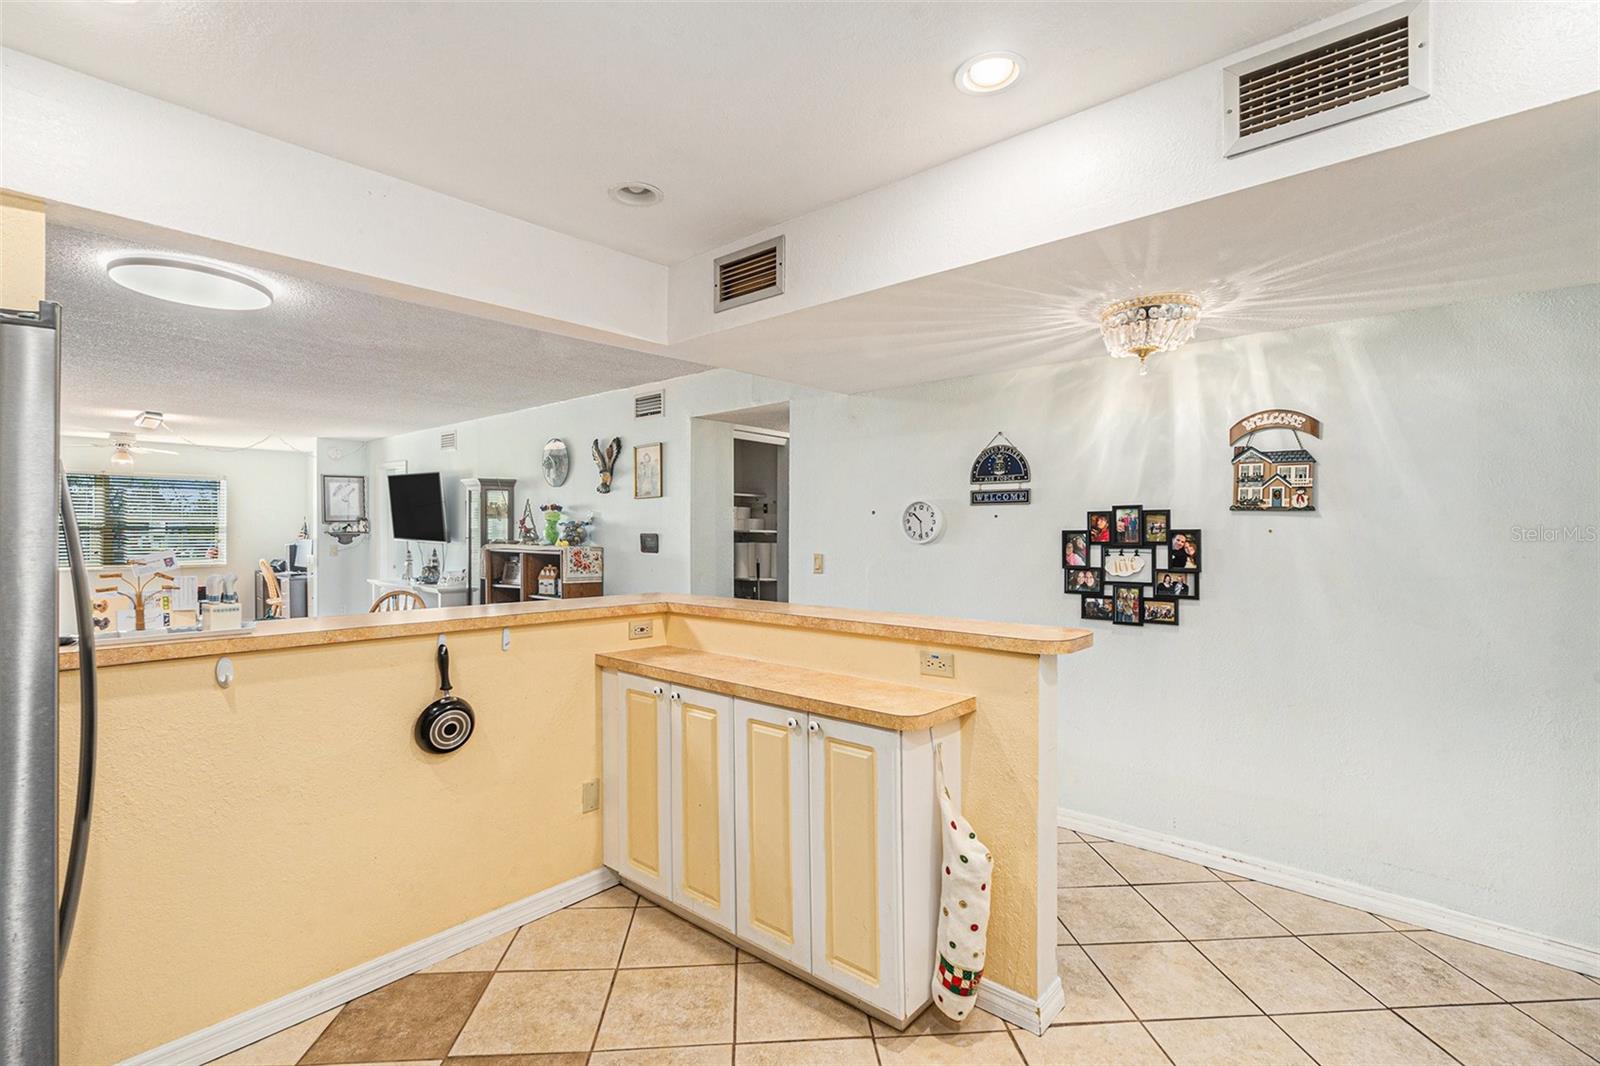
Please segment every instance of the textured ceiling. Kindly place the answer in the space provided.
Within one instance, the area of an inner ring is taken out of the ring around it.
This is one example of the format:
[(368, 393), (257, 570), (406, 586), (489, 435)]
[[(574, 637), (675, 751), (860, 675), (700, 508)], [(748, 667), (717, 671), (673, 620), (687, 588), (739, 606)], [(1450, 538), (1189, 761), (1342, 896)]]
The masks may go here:
[[(600, 244), (670, 263), (983, 147), (1283, 33), (1352, 5), (1343, 2), (815, 3), (222, 3), (208, 2), (68, 3), (10, 1), (0, 19), (0, 40), (10, 47), (243, 126)], [(951, 84), (954, 69), (973, 54), (992, 49), (1016, 50), (1028, 61), (1023, 80), (992, 98), (966, 97)], [(637, 179), (662, 187), (666, 202), (644, 210), (609, 201), (608, 186)]]
[(449, 311), (250, 267), (277, 294), (273, 307), (255, 312), (213, 312), (141, 296), (111, 283), (102, 265), (115, 254), (195, 251), (175, 239), (161, 247), (51, 222), (47, 232), (47, 286), (50, 298), (64, 305), (62, 421), (65, 431), (129, 432), (133, 413), (147, 409), (166, 412), (174, 432), (140, 434), (150, 440), (185, 438), (206, 445), (240, 446), (272, 433), (302, 446), (312, 436), (368, 439), (699, 372), (703, 366)]
[(1143, 292), (1186, 290), (1200, 293), (1206, 307), (1196, 339), (1204, 340), (1291, 329), (1517, 292), (1600, 282), (1600, 213), (1594, 209), (1600, 181), (1600, 94), (1593, 94), (1159, 214), (675, 345), (673, 355), (834, 390), (856, 392), (1106, 355), (1098, 331), (1098, 310), (1110, 302)]

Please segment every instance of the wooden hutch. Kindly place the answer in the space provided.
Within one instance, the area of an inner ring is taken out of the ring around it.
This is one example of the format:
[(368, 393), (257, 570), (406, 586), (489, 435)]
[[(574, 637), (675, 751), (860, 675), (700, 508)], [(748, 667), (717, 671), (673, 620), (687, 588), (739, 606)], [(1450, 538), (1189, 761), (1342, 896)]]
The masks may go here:
[[(603, 595), (603, 548), (589, 544), (564, 547), (558, 546), (514, 544), (487, 544), (482, 550), (487, 604), (543, 600), (571, 599)], [(540, 575), (547, 567), (553, 570), (554, 591), (540, 591)]]

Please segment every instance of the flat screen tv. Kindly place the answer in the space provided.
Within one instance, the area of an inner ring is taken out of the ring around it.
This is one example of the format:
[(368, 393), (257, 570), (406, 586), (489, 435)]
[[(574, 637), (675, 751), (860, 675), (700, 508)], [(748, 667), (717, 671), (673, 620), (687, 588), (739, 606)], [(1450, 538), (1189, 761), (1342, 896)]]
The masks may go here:
[(447, 542), (444, 504), (441, 479), (438, 472), (389, 475), (388, 482), (393, 538), (400, 540)]

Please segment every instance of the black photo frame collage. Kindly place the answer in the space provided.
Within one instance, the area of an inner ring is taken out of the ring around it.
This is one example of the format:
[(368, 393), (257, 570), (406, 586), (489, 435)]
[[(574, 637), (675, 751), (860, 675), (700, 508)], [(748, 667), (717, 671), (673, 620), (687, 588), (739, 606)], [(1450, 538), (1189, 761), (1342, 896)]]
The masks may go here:
[(1080, 596), (1080, 618), (1091, 621), (1109, 621), (1116, 625), (1179, 625), (1181, 603), (1199, 599), (1204, 544), (1199, 528), (1173, 529), (1170, 509), (1128, 504), (1086, 513), (1085, 528), (1062, 530), (1062, 560), (1065, 593)]

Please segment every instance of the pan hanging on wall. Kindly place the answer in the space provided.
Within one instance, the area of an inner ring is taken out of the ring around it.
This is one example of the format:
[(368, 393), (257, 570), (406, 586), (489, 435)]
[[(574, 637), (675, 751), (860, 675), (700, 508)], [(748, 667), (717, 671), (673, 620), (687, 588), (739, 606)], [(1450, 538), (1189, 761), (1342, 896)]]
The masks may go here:
[(441, 640), (436, 652), (442, 694), (424, 709), (417, 722), (417, 741), (425, 751), (442, 754), (452, 752), (463, 746), (471, 736), (475, 725), (475, 717), (470, 704), (464, 699), (453, 695), (449, 675), (449, 655), (447, 645)]

